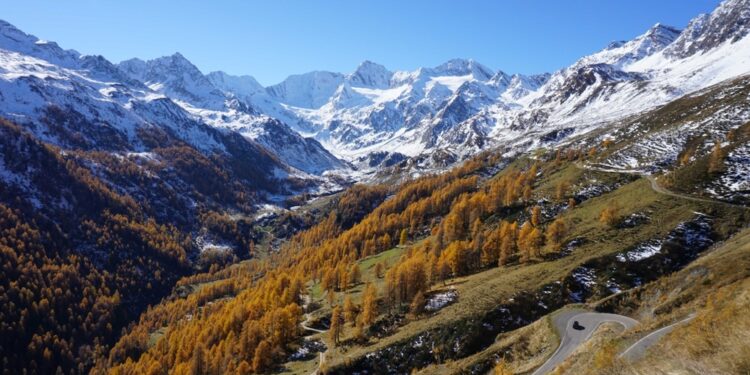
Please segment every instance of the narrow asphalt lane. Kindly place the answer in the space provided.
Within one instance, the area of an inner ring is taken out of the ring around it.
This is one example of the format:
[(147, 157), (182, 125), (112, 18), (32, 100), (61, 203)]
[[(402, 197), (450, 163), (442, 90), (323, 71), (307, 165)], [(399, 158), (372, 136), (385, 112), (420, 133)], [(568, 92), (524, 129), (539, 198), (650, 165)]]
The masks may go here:
[(645, 172), (636, 170), (631, 170), (604, 168), (596, 167), (589, 165), (585, 165), (579, 162), (573, 164), (576, 168), (584, 170), (589, 170), (607, 173), (616, 173), (636, 175), (645, 177), (650, 183), (652, 190), (660, 194), (666, 195), (687, 200), (698, 202), (718, 204), (746, 209), (749, 209), (746, 206), (714, 199), (697, 197), (692, 195), (682, 194), (671, 191), (658, 184), (655, 176)]
[(655, 344), (664, 336), (670, 332), (679, 325), (688, 322), (694, 318), (694, 314), (692, 314), (684, 319), (672, 324), (656, 330), (645, 336), (636, 342), (623, 352), (618, 356), (629, 361), (636, 361), (644, 356), (649, 348)]
[(587, 312), (581, 312), (581, 310), (561, 311), (557, 316), (553, 317), (553, 324), (555, 328), (560, 334), (561, 339), (559, 347), (553, 355), (540, 367), (532, 375), (541, 375), (549, 373), (558, 365), (562, 362), (582, 344), (588, 340), (593, 332), (602, 324), (608, 322), (613, 322), (622, 325), (625, 329), (629, 329), (639, 324), (636, 320), (625, 316), (605, 313)]

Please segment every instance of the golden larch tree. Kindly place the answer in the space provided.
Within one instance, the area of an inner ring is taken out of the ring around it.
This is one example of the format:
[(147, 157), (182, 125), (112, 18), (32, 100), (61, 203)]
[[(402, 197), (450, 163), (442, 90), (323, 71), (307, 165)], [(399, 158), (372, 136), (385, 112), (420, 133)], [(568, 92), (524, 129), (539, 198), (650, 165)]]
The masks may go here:
[(561, 218), (556, 218), (548, 227), (546, 233), (546, 237), (547, 243), (551, 246), (554, 251), (559, 251), (562, 247), (562, 243), (564, 238), (567, 234), (568, 228), (565, 220)]
[(400, 234), (399, 245), (403, 246), (406, 245), (406, 244), (408, 240), (408, 231), (405, 227), (404, 229), (402, 229)]
[(344, 305), (343, 310), (344, 318), (347, 323), (354, 324), (357, 316), (357, 308), (355, 304), (354, 304), (350, 295), (347, 295), (344, 300)]
[(415, 316), (421, 315), (424, 311), (425, 304), (426, 302), (424, 294), (420, 290), (414, 297), (410, 305), (410, 313)]
[(347, 275), (349, 279), (349, 284), (353, 286), (359, 284), (359, 283), (361, 279), (361, 271), (359, 266), (357, 263), (353, 263), (351, 267), (350, 266), (349, 271)]
[(530, 219), (531, 223), (534, 227), (538, 227), (540, 223), (541, 217), (541, 207), (537, 205), (531, 208), (531, 217)]
[(498, 262), (500, 266), (506, 265), (509, 261), (510, 257), (514, 255), (517, 251), (517, 238), (518, 226), (517, 222), (509, 223), (503, 220), (501, 224), (500, 237), (500, 250)]
[(375, 286), (369, 283), (368, 283), (365, 288), (363, 296), (362, 309), (362, 321), (365, 326), (370, 326), (375, 320), (378, 314), (377, 307), (377, 290)]
[(721, 142), (715, 141), (714, 145), (711, 152), (709, 156), (709, 161), (708, 172), (713, 174), (714, 173), (719, 173), (723, 171), (725, 166), (724, 161), (726, 157), (726, 152), (721, 146)]
[(611, 227), (614, 227), (618, 223), (619, 219), (619, 208), (614, 204), (610, 204), (603, 209), (600, 213), (599, 219), (601, 223)]
[(342, 310), (340, 306), (335, 306), (332, 311), (331, 315), (331, 319), (329, 331), (329, 337), (336, 347), (340, 342), (341, 335), (344, 321)]
[(269, 367), (273, 360), (272, 355), (273, 348), (269, 342), (265, 340), (262, 340), (257, 347), (254, 354), (253, 361), (253, 368), (254, 372), (259, 373), (263, 373)]

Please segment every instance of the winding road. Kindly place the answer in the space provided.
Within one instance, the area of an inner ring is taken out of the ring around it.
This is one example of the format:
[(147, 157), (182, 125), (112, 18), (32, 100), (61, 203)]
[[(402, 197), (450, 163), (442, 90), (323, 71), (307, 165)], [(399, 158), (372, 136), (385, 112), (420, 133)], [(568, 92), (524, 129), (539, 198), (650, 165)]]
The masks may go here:
[(749, 208), (740, 204), (736, 204), (719, 200), (698, 197), (690, 195), (677, 193), (667, 189), (658, 184), (655, 176), (642, 171), (634, 170), (626, 170), (602, 168), (578, 163), (573, 163), (578, 169), (595, 171), (607, 173), (616, 173), (638, 175), (646, 178), (650, 183), (652, 190), (660, 194), (666, 195), (682, 199), (698, 202), (718, 204), (746, 209)]
[[(561, 338), (560, 345), (554, 354), (540, 367), (532, 375), (542, 375), (550, 372), (570, 355), (583, 343), (588, 340), (597, 327), (606, 322), (613, 322), (621, 324), (625, 329), (629, 329), (639, 324), (636, 320), (621, 315), (587, 312), (580, 310), (565, 310), (553, 317), (553, 325), (560, 334)], [(580, 163), (574, 163), (578, 169), (591, 170), (608, 173), (615, 173), (634, 174), (645, 177), (650, 183), (650, 187), (657, 193), (697, 202), (714, 203), (743, 208), (747, 207), (722, 201), (702, 198), (673, 192), (659, 185), (655, 176), (639, 171), (610, 169), (587, 166)], [(694, 319), (694, 314), (682, 320), (654, 331), (640, 339), (620, 354), (619, 357), (630, 361), (636, 360), (644, 356), (648, 349), (679, 325)]]
[[(625, 316), (614, 314), (590, 312), (579, 309), (562, 310), (552, 318), (554, 328), (560, 333), (561, 339), (559, 347), (555, 352), (543, 365), (533, 372), (533, 375), (543, 375), (549, 373), (567, 358), (582, 344), (588, 340), (593, 332), (602, 324), (608, 322), (618, 323), (626, 329), (634, 328), (640, 322)], [(651, 346), (657, 343), (660, 339), (680, 325), (688, 322), (695, 318), (695, 314), (691, 314), (686, 318), (674, 323), (656, 330), (641, 338), (621, 353), (618, 357), (630, 361), (635, 361), (643, 357)]]
[(660, 340), (664, 336), (670, 332), (679, 325), (688, 322), (693, 319), (696, 315), (693, 314), (682, 320), (654, 331), (637, 341), (618, 356), (631, 362), (637, 360), (643, 357), (648, 349)]
[(552, 318), (555, 329), (560, 333), (561, 339), (559, 347), (551, 357), (540, 367), (532, 375), (541, 375), (549, 373), (558, 365), (562, 362), (582, 344), (589, 339), (591, 335), (601, 324), (609, 322), (621, 324), (626, 330), (638, 325), (638, 321), (628, 317), (614, 314), (590, 312), (582, 312), (582, 310), (566, 310), (562, 311)]

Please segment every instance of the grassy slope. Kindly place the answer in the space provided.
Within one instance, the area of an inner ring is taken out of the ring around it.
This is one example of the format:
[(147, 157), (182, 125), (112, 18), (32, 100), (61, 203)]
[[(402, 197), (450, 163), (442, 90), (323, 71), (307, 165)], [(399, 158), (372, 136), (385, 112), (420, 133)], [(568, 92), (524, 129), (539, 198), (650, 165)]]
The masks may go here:
[[(559, 372), (569, 374), (602, 373), (651, 373), (655, 367), (666, 373), (700, 373), (697, 369), (705, 369), (705, 363), (718, 362), (713, 356), (722, 357), (723, 365), (714, 364), (717, 373), (733, 373), (740, 366), (747, 366), (743, 354), (750, 351), (746, 343), (732, 343), (733, 348), (725, 348), (722, 342), (712, 342), (705, 347), (714, 347), (715, 353), (698, 351), (690, 359), (690, 353), (682, 353), (674, 349), (690, 347), (690, 342), (695, 342), (695, 327), (691, 332), (690, 325), (679, 326), (659, 345), (652, 348), (651, 353), (639, 363), (631, 365), (616, 361), (607, 362), (605, 366), (597, 365), (597, 355), (603, 347), (613, 346), (617, 354), (650, 332), (684, 318), (693, 312), (703, 310), (707, 296), (720, 289), (734, 288), (738, 296), (733, 299), (743, 302), (746, 309), (750, 304), (747, 292), (750, 288), (750, 229), (745, 229), (726, 241), (720, 243), (686, 268), (662, 279), (616, 296), (593, 303), (587, 307), (612, 311), (637, 318), (643, 325), (624, 333), (617, 329), (603, 328), (593, 336), (592, 341), (580, 349), (562, 367)], [(512, 363), (514, 371), (521, 373), (530, 372), (552, 354), (559, 341), (549, 323), (550, 315), (528, 326), (499, 336), (495, 344), (484, 351), (468, 358), (451, 364), (429, 367), (423, 373), (449, 373), (460, 372), (476, 363), (499, 357), (497, 353), (510, 351), (516, 360)], [(718, 318), (712, 311), (707, 311), (708, 320), (719, 323), (721, 329), (737, 331), (741, 337), (750, 337), (750, 320), (744, 316)], [(687, 369), (683, 364), (689, 361), (694, 370)], [(698, 331), (705, 333), (699, 326)]]
[[(639, 179), (615, 191), (584, 202), (571, 211), (562, 215), (573, 226), (568, 238), (585, 237), (590, 240), (568, 256), (556, 260), (530, 265), (494, 268), (466, 277), (453, 280), (447, 285), (458, 290), (459, 301), (434, 315), (408, 323), (392, 335), (375, 342), (366, 347), (355, 346), (331, 351), (328, 356), (329, 364), (334, 365), (410, 338), (429, 329), (447, 325), (464, 318), (478, 315), (499, 305), (519, 290), (533, 290), (545, 284), (561, 279), (579, 265), (591, 259), (619, 251), (645, 240), (663, 235), (680, 223), (694, 216), (694, 212), (705, 212), (717, 216), (719, 227), (729, 226), (739, 212), (722, 206), (685, 200), (659, 194), (653, 191), (645, 179)], [(623, 214), (644, 211), (651, 211), (652, 224), (629, 229), (613, 229), (605, 227), (597, 221), (599, 213), (604, 207), (615, 201)], [(585, 180), (610, 181), (614, 178), (613, 174), (578, 170), (568, 166), (545, 177), (541, 182), (538, 191), (545, 192), (551, 191), (558, 181), (563, 179), (573, 184)]]
[[(612, 345), (620, 350), (627, 347), (641, 337), (654, 330), (680, 320), (696, 311), (699, 317), (687, 324), (680, 325), (651, 349), (646, 357), (636, 363), (630, 364), (615, 360), (597, 364), (594, 356), (578, 355), (569, 360), (563, 373), (616, 373), (620, 374), (663, 373), (699, 374), (704, 373), (727, 374), (750, 373), (750, 318), (745, 314), (750, 304), (750, 229), (745, 229), (726, 242), (722, 243), (681, 271), (619, 297), (616, 301), (609, 300), (600, 303), (605, 306), (621, 306), (622, 313), (628, 313), (640, 319), (643, 325), (632, 331), (611, 338), (607, 344)], [(601, 348), (595, 348), (592, 352), (597, 353)]]

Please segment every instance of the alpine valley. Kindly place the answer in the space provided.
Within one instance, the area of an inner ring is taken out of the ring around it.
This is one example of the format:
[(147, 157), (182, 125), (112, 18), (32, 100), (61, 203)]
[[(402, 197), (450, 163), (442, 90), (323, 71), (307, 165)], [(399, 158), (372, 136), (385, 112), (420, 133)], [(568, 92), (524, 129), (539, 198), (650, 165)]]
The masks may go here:
[(201, 71), (180, 53), (145, 61), (136, 57), (119, 63), (65, 49), (0, 21), (0, 361), (3, 374), (235, 374), (263, 373), (586, 374), (745, 374), (750, 372), (750, 152), (750, 0), (724, 0), (713, 12), (696, 16), (683, 30), (658, 23), (631, 40), (614, 42), (558, 71), (525, 76), (490, 67), (468, 58), (410, 71), (394, 71), (367, 60), (348, 73), (317, 71), (292, 76), (265, 88), (252, 77)]

